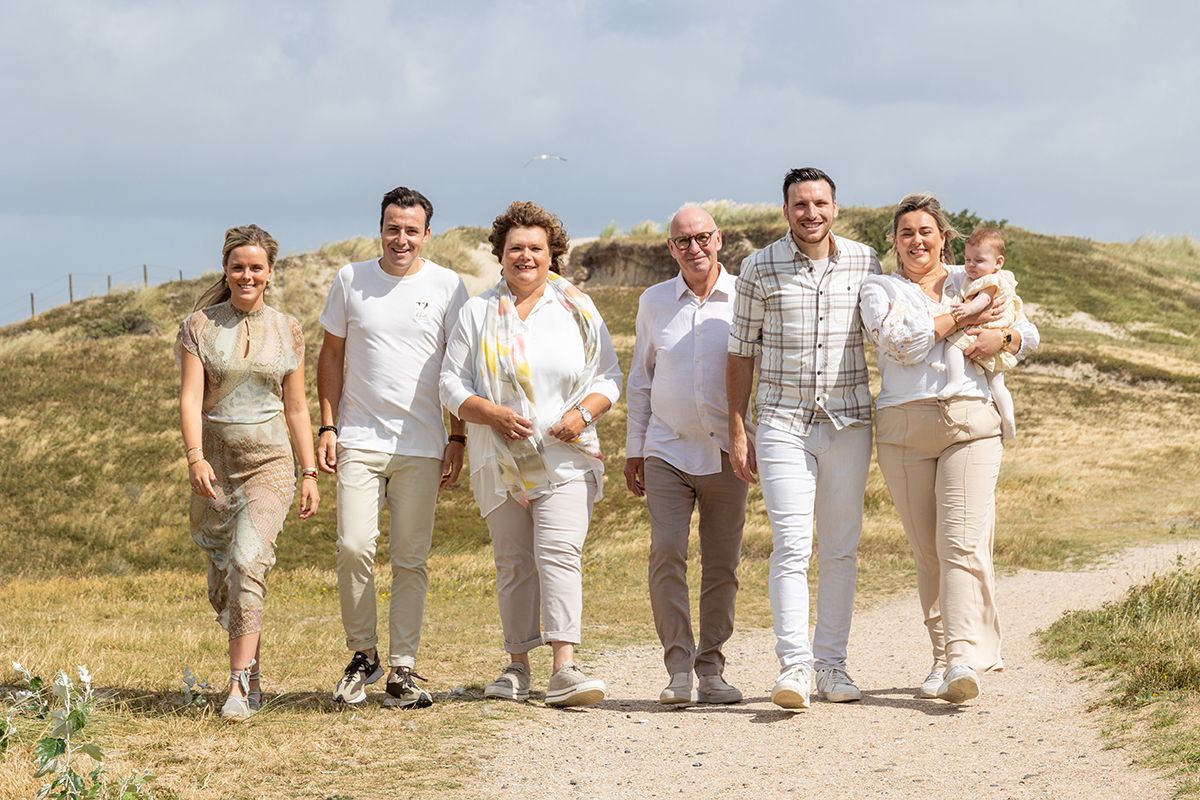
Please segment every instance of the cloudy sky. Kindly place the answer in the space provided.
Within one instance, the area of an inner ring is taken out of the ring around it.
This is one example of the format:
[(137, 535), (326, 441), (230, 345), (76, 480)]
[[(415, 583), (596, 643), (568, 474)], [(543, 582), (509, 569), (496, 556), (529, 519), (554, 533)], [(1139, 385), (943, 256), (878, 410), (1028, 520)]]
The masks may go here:
[[(663, 220), (685, 200), (777, 201), (782, 174), (791, 166), (818, 165), (836, 178), (841, 204), (889, 205), (911, 190), (934, 190), (948, 205), (1044, 232), (1123, 241), (1147, 234), (1200, 236), (1195, 184), (1200, 175), (1200, 50), (1192, 41), (1200, 22), (1196, 3), (1110, 0), (887, 2), (557, 0), (553, 2), (128, 2), (120, 0), (0, 0), (0, 89), (5, 113), (0, 128), (0, 264), (9, 291), (0, 297), (0, 323), (27, 317), (31, 290), (41, 308), (66, 301), (66, 274), (74, 274), (77, 295), (140, 281), (143, 262), (154, 280), (216, 268), (224, 228), (253, 220), (275, 234), (287, 253), (377, 230), (379, 196), (395, 184), (418, 187), (434, 200), (434, 232), (459, 224), (485, 225), (512, 199), (535, 199), (560, 214), (572, 235), (593, 235), (613, 219), (625, 227), (647, 218)], [(544, 151), (569, 160), (523, 164)]]

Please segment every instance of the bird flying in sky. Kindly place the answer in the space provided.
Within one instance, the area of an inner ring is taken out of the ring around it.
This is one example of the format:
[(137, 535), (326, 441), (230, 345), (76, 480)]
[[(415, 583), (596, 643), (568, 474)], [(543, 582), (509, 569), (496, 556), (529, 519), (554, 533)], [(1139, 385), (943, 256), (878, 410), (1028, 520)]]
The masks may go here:
[(543, 153), (534, 156), (527, 161), (524, 165), (526, 168), (530, 164), (536, 161), (545, 161), (556, 160), (566, 162), (568, 159), (555, 154)]

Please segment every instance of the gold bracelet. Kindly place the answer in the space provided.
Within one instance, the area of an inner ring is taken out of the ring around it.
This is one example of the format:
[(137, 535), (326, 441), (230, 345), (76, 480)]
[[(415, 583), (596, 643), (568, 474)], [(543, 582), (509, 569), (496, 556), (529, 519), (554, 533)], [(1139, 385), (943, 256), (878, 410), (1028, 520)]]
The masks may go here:
[(203, 453), (202, 452), (198, 458), (188, 460), (188, 466), (191, 466), (195, 464), (205, 460)]

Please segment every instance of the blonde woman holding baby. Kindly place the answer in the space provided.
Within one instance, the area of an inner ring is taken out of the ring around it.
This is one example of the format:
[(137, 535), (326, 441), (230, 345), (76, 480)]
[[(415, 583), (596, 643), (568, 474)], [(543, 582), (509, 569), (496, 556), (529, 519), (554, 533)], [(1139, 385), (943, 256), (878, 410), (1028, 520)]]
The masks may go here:
[(882, 386), (876, 400), (876, 439), (878, 463), (903, 524), (916, 562), (918, 594), (932, 648), (933, 666), (919, 688), (920, 696), (962, 703), (980, 694), (980, 673), (1002, 669), (1001, 634), (992, 556), (995, 515), (995, 492), (1002, 456), (1001, 417), (983, 371), (970, 370), (952, 387), (945, 364), (952, 334), (962, 329), (976, 338), (962, 353), (979, 364), (1004, 352), (1018, 359), (1038, 345), (1038, 329), (1026, 321), (1003, 330), (981, 327), (1002, 318), (1005, 304), (994, 300), (981, 310), (967, 314), (960, 305), (970, 279), (963, 267), (948, 265), (949, 242), (957, 236), (935, 196), (922, 194), (905, 197), (895, 209), (892, 232), (899, 268), (890, 275), (867, 276), (859, 296), (864, 329), (876, 345)]

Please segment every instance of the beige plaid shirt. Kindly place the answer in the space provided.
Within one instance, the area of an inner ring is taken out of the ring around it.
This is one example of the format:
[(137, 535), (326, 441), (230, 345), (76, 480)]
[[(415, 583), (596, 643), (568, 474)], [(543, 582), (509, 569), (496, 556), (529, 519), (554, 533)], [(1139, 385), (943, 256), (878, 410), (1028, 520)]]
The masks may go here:
[(848, 425), (870, 423), (871, 404), (859, 306), (859, 290), (866, 276), (883, 272), (876, 254), (869, 246), (831, 234), (833, 245), (828, 268), (818, 283), (811, 260), (798, 249), (790, 233), (744, 259), (736, 285), (736, 296), (728, 348), (730, 354), (745, 357), (761, 356), (755, 408), (758, 423), (799, 435), (806, 435), (814, 421), (830, 420), (838, 430)]

